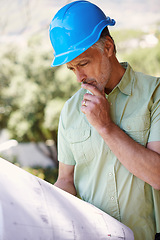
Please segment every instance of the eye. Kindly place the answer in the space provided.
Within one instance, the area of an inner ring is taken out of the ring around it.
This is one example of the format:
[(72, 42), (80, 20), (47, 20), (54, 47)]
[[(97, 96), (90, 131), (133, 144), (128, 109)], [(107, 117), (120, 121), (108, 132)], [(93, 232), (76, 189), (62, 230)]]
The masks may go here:
[(87, 65), (88, 63), (88, 61), (84, 62), (83, 62), (78, 65), (82, 67)]

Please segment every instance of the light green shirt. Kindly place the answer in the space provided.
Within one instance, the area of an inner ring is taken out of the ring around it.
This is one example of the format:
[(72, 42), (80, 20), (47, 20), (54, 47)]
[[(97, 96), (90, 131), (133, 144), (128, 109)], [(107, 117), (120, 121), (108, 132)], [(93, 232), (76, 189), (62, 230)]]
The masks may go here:
[[(156, 232), (160, 232), (160, 191), (155, 190), (148, 184), (136, 177), (123, 166), (112, 152), (98, 133), (90, 124), (80, 109), (82, 99), (87, 90), (81, 89), (71, 98), (67, 101), (62, 111), (59, 124), (58, 139), (58, 160), (69, 165), (75, 165), (74, 180), (77, 192), (83, 200), (91, 203), (120, 221), (132, 229), (136, 240), (153, 240)], [(132, 138), (136, 141), (145, 146), (147, 142), (154, 141), (160, 141), (160, 79), (139, 73), (133, 71), (131, 67), (125, 63), (122, 65), (127, 68), (123, 77), (118, 85), (114, 88), (110, 94), (106, 96), (111, 105), (111, 114), (112, 120)]]

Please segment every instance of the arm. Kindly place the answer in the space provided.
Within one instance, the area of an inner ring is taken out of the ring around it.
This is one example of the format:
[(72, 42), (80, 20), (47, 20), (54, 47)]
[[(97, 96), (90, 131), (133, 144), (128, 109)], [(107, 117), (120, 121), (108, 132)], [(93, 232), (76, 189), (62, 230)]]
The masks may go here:
[(115, 124), (111, 120), (109, 112), (109, 103), (105, 97), (105, 94), (100, 92), (96, 87), (88, 84), (84, 84), (81, 86), (92, 92), (93, 95), (89, 94), (85, 94), (84, 98), (86, 102), (86, 106), (82, 106), (81, 109), (86, 116), (88, 120), (96, 129), (102, 137), (111, 150), (117, 157), (122, 164), (132, 173), (139, 178), (148, 183), (156, 189), (160, 190), (160, 142), (152, 142), (147, 144), (147, 149), (143, 146), (136, 142), (131, 138)]
[(154, 188), (159, 190), (160, 188), (160, 142), (151, 142), (147, 144), (147, 148), (146, 148), (133, 140), (117, 126), (114, 124), (108, 128), (105, 129), (101, 135), (114, 154), (115, 154), (121, 163), (132, 173), (139, 178), (148, 183)]
[(74, 184), (74, 165), (67, 165), (61, 162), (59, 162), (59, 173), (58, 178), (55, 184), (54, 185), (59, 188), (65, 191), (70, 193), (71, 194), (76, 196), (76, 190)]

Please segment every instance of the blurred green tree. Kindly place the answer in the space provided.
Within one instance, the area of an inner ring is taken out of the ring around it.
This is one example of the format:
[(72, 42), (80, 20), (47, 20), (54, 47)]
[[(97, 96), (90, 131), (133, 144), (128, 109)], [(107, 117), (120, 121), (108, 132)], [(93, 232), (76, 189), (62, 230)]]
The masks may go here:
[(49, 139), (53, 140), (56, 145), (57, 141), (57, 131), (60, 112), (65, 101), (74, 94), (75, 91), (80, 87), (76, 82), (72, 73), (68, 71), (65, 66), (52, 68), (50, 67), (53, 57), (52, 50), (44, 48), (38, 41), (33, 38), (29, 41), (27, 46), (22, 50), (21, 48), (14, 46), (6, 46), (0, 54), (1, 59), (0, 68), (1, 68), (0, 75), (0, 81), (1, 85), (0, 92), (1, 97), (0, 100), (0, 123), (1, 129), (6, 128), (9, 130), (11, 137), (20, 142), (42, 142), (47, 143)]
[(123, 59), (127, 59), (128, 62), (133, 66), (136, 71), (141, 71), (141, 72), (155, 76), (159, 76), (160, 74), (160, 43), (158, 43), (158, 44), (151, 48), (138, 48), (131, 52), (123, 55)]
[[(160, 24), (158, 21), (155, 26), (150, 29), (149, 32), (143, 31), (144, 30), (138, 28), (136, 29), (122, 29), (110, 32), (113, 37), (115, 41), (117, 48), (117, 56), (120, 61), (126, 61), (130, 63), (133, 68), (137, 71), (156, 76), (160, 76), (160, 67), (159, 69), (160, 63)], [(147, 36), (149, 36), (150, 35), (152, 36), (149, 42), (145, 40)], [(156, 44), (152, 42), (154, 36), (157, 40)], [(145, 42), (145, 46), (141, 43)]]

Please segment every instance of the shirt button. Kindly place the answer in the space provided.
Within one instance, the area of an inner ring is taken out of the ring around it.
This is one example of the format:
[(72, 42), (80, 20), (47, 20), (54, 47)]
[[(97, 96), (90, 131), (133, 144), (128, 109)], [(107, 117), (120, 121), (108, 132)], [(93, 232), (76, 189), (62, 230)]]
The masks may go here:
[(113, 175), (110, 171), (109, 176), (111, 177)]
[(127, 129), (130, 130), (131, 130), (131, 128), (128, 124), (127, 126)]
[(114, 201), (114, 197), (111, 197), (111, 200)]

